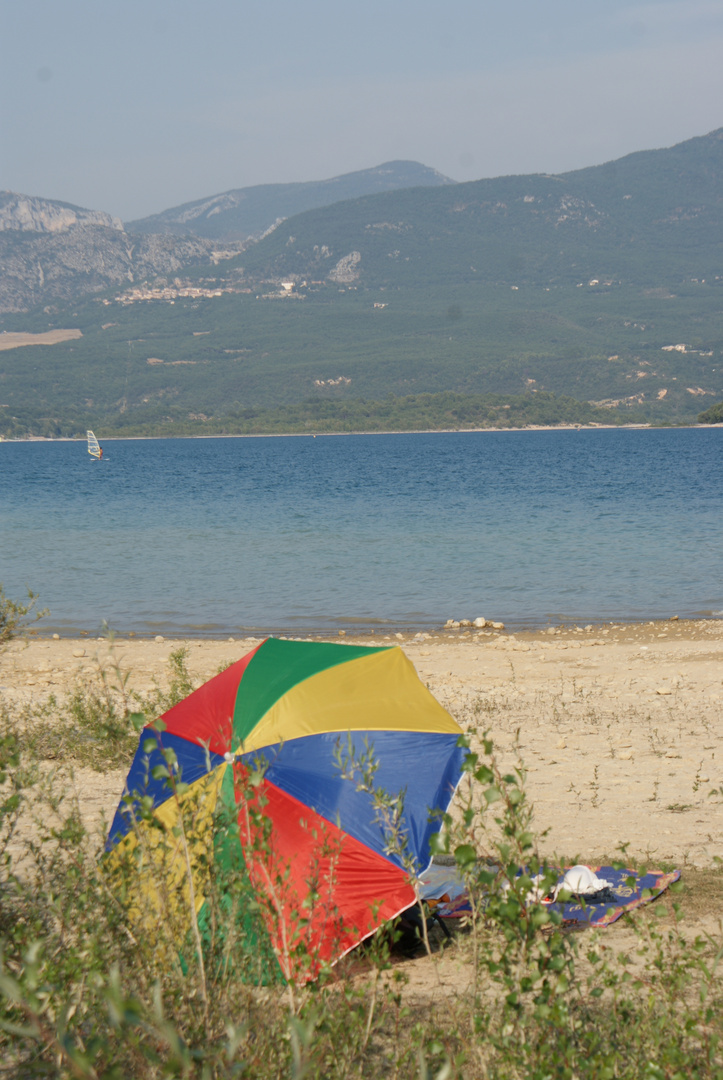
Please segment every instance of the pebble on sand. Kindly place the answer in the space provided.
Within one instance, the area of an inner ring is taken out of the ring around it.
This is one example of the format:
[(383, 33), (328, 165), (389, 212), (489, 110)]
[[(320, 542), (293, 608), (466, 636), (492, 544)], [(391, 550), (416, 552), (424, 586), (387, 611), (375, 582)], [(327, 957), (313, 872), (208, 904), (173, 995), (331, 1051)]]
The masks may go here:
[(452, 629), (473, 627), (480, 629), (486, 627), (490, 627), (497, 630), (503, 630), (506, 625), (502, 622), (492, 622), (480, 616), (473, 620), (465, 619), (456, 620), (449, 618), (444, 625), (444, 629)]

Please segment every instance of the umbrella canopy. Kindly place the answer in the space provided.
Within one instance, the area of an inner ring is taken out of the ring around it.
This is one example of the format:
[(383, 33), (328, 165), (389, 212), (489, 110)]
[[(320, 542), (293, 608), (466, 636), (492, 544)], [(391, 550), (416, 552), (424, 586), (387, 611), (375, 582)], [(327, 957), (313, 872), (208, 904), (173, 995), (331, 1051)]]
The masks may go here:
[[(457, 745), (462, 730), (425, 687), (401, 649), (268, 639), (144, 729), (106, 845), (111, 861), (133, 856), (140, 875), (139, 908), (156, 919), (169, 897), (177, 896), (176, 905), (194, 909), (203, 924), (209, 878), (222, 879), (225, 868), (240, 867), (260, 905), (261, 921), (286, 979), (312, 977), (322, 962), (334, 962), (380, 926), (416, 901), (411, 878), (429, 865), (429, 838), (440, 827), (433, 814), (446, 810), (460, 777), (464, 751)], [(153, 852), (164, 849), (163, 882), (152, 875)], [(219, 814), (225, 814), (222, 843), (217, 835)]]

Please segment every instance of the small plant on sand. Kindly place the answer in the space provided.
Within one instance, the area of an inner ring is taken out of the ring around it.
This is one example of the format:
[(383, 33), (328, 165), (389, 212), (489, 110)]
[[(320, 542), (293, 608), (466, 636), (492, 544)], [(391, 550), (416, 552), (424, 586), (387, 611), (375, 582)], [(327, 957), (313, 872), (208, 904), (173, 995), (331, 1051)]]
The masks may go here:
[(169, 677), (167, 686), (165, 690), (157, 689), (155, 694), (150, 696), (144, 703), (144, 707), (148, 711), (159, 713), (166, 711), (188, 696), (195, 688), (195, 684), (187, 666), (189, 651), (187, 647), (181, 647), (170, 653), (168, 660)]
[(697, 793), (703, 781), (702, 779), (703, 761), (701, 760), (696, 771), (693, 782), (693, 792)]
[(16, 601), (8, 597), (0, 582), (0, 650), (27, 628), (29, 622), (37, 621), (48, 614), (47, 610), (37, 610), (36, 605), (39, 597), (28, 588), (27, 595), (27, 602)]

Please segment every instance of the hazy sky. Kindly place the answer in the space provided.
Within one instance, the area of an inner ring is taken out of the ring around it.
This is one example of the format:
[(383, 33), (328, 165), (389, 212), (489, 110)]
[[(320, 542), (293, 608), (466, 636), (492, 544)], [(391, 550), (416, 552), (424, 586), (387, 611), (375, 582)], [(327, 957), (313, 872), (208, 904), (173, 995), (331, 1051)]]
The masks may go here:
[(0, 187), (110, 211), (128, 220), (234, 187), (271, 182), (321, 179), (395, 159), (415, 159), (461, 181), (518, 172), (559, 172), (605, 161), (635, 150), (665, 146), (723, 126), (723, 0), (672, 0), (648, 3), (625, 0), (248, 0), (0, 0)]

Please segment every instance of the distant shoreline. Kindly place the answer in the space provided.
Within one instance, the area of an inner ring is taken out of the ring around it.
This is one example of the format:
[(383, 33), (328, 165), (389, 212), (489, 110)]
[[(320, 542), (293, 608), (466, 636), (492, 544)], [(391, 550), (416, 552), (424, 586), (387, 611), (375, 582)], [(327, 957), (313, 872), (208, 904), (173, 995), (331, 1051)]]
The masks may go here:
[[(521, 427), (448, 428), (397, 430), (368, 430), (333, 432), (278, 432), (197, 434), (175, 435), (98, 435), (99, 441), (105, 442), (120, 441), (142, 441), (196, 439), (300, 438), (322, 438), (329, 437), (428, 434), (517, 433), (547, 431), (653, 430), (691, 430), (698, 429), (709, 430), (721, 425), (693, 424), (669, 425), (648, 423), (642, 424), (579, 425), (575, 424), (561, 425), (532, 425)], [(61, 437), (29, 436), (22, 438), (4, 438), (0, 441), (8, 443), (47, 442), (54, 443), (85, 443), (85, 437)]]

